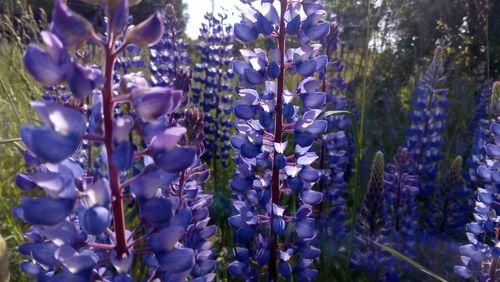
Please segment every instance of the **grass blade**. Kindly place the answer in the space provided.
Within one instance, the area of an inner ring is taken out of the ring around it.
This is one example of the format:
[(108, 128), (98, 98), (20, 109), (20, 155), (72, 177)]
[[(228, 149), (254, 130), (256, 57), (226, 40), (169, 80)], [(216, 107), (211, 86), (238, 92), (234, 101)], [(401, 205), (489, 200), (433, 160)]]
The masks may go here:
[(17, 142), (22, 141), (21, 138), (12, 138), (10, 139), (0, 139), (0, 145), (8, 144)]
[(378, 243), (374, 241), (372, 241), (375, 245), (379, 246), (382, 249), (390, 253), (394, 256), (403, 261), (411, 265), (422, 272), (432, 277), (438, 281), (444, 282), (448, 281), (434, 273), (428, 269), (417, 262), (411, 259), (397, 251), (387, 246)]

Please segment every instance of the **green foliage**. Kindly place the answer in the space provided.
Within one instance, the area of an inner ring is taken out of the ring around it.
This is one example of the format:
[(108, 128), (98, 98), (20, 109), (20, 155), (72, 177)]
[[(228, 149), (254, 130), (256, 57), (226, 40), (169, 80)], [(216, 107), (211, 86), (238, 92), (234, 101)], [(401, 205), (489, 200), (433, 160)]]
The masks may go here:
[[(19, 135), (19, 128), (21, 124), (36, 122), (30, 112), (29, 100), (40, 98), (41, 91), (24, 71), (21, 59), (22, 53), (21, 46), (12, 44), (7, 45), (3, 42), (0, 46), (0, 112), (2, 115), (2, 128), (0, 135), (0, 154), (2, 157), (2, 164), (0, 172), (0, 217), (0, 233), (5, 235), (9, 250), (16, 250), (18, 245), (24, 241), (22, 234), (23, 230), (22, 223), (13, 217), (11, 211), (13, 206), (19, 203), (20, 195), (19, 189), (15, 187), (14, 180), (16, 174), (23, 168), (22, 147), (22, 143), (16, 139)], [(24, 275), (21, 274), (18, 264), (21, 258), (17, 252), (12, 252), (10, 269), (11, 281), (26, 281)]]
[(0, 282), (5, 282), (9, 281), (9, 275), (10, 277), (9, 270), (9, 254), (8, 252), (6, 243), (3, 237), (0, 234)]

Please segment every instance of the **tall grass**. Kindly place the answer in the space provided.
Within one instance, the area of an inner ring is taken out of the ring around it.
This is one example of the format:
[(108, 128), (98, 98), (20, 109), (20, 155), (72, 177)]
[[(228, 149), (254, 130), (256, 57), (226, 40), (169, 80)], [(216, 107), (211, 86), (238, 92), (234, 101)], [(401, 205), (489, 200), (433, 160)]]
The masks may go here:
[(32, 113), (29, 102), (32, 99), (40, 96), (41, 91), (26, 74), (23, 69), (22, 62), (22, 46), (15, 43), (7, 44), (3, 42), (0, 46), (0, 111), (1, 119), (0, 142), (0, 155), (2, 159), (0, 169), (0, 233), (6, 240), (10, 256), (11, 266), (10, 264), (11, 281), (25, 281), (26, 278), (22, 276), (19, 270), (18, 264), (20, 257), (16, 250), (18, 245), (23, 241), (22, 233), (23, 229), (22, 223), (14, 218), (11, 211), (13, 206), (17, 204), (20, 198), (20, 191), (15, 187), (14, 180), (16, 173), (22, 169), (24, 164), (21, 143), (17, 138), (19, 135), (19, 128), (21, 124), (34, 122)]

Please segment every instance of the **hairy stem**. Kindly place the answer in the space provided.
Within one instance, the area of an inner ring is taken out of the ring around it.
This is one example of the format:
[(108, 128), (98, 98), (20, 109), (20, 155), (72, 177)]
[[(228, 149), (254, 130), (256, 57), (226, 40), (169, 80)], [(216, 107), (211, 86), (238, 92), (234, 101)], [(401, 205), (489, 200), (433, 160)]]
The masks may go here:
[(104, 131), (105, 131), (104, 142), (107, 154), (108, 173), (109, 181), (113, 198), (112, 207), (113, 219), (115, 227), (116, 244), (115, 250), (119, 258), (123, 255), (128, 255), (128, 251), (125, 233), (125, 225), (124, 212), (121, 189), (120, 188), (120, 172), (113, 163), (112, 159), (113, 151), (113, 142), (112, 138), (113, 128), (113, 112), (114, 104), (112, 100), (113, 96), (113, 72), (116, 56), (114, 53), (113, 41), (111, 38), (109, 43), (105, 48), (105, 56), (106, 60), (105, 67), (105, 75), (106, 81), (103, 89), (102, 90), (103, 99)]
[[(278, 77), (276, 98), (275, 119), (274, 143), (282, 143), (283, 127), (283, 102), (285, 59), (285, 37), (286, 33), (285, 26), (285, 21), (284, 19), (288, 0), (281, 0), (280, 23), (278, 40), (278, 44), (280, 56), (280, 72)], [(273, 240), (271, 248), (271, 256), (268, 265), (268, 275), (269, 281), (277, 281), (277, 268), (276, 268), (278, 248), (278, 237), (272, 228), (272, 224), (274, 216), (274, 212), (271, 211), (270, 230)], [(279, 205), (280, 191), (279, 169), (275, 162), (273, 162), (272, 179), (271, 181), (272, 185), (272, 203)], [(273, 160), (276, 160), (278, 154), (275, 149)]]

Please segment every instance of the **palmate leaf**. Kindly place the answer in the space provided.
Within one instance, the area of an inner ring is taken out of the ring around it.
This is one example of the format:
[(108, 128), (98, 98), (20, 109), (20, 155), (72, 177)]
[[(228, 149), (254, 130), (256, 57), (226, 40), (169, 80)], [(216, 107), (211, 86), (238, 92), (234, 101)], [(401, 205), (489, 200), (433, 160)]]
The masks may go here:
[(389, 247), (372, 240), (373, 243), (385, 251), (389, 252), (391, 254), (397, 258), (411, 265), (420, 271), (439, 281), (443, 282), (447, 282), (447, 280), (434, 273), (430, 270), (417, 262), (411, 259), (397, 251)]

